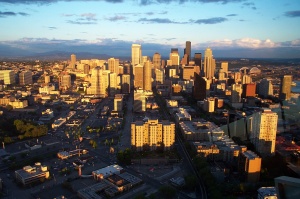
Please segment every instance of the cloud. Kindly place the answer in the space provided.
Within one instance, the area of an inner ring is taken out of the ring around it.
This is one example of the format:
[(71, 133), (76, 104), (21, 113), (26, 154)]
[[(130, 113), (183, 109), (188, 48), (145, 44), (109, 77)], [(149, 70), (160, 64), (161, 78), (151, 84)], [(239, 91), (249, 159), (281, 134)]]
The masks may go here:
[(144, 5), (144, 6), (152, 4), (163, 4), (176, 3), (183, 4), (187, 2), (191, 2), (206, 3), (220, 3), (222, 4), (233, 3), (245, 1), (246, 0), (140, 0), (139, 3), (140, 5)]
[(295, 10), (297, 11), (291, 11), (285, 12), (285, 16), (290, 17), (300, 17), (300, 10)]
[(147, 12), (144, 14), (149, 15), (154, 15), (154, 12)]
[(51, 26), (47, 28), (50, 30), (54, 30), (58, 28), (56, 27)]
[(96, 14), (92, 13), (83, 13), (78, 15), (74, 14), (64, 14), (61, 16), (66, 17), (76, 17), (76, 18), (68, 20), (66, 22), (71, 24), (82, 25), (86, 25), (97, 24), (97, 21)]
[(194, 23), (199, 24), (214, 24), (221, 23), (227, 21), (227, 18), (221, 17), (212, 17), (214, 18), (200, 19), (193, 21), (195, 20), (190, 20)]
[(176, 24), (179, 23), (166, 18), (150, 18), (152, 19), (146, 18), (141, 18), (137, 21), (140, 22), (153, 23), (168, 24)]
[(252, 2), (246, 2), (242, 4), (242, 9), (245, 5), (245, 7), (248, 7), (254, 10), (256, 10), (257, 9), (254, 3)]
[(17, 15), (24, 16), (29, 16), (29, 14), (28, 13), (20, 12), (10, 12), (12, 11), (2, 12), (0, 10), (0, 18), (2, 18), (12, 16), (19, 16)]
[(225, 16), (231, 17), (236, 16), (237, 16), (237, 14), (229, 14)]
[(118, 21), (126, 19), (126, 17), (124, 16), (117, 15), (113, 17), (110, 17), (106, 18), (107, 20), (112, 21)]

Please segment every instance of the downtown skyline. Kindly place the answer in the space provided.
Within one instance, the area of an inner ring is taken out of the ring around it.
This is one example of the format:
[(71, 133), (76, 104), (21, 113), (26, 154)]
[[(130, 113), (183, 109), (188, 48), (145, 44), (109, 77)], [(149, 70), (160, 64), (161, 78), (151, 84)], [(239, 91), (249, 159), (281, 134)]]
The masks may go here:
[(215, 57), (275, 58), (300, 58), (300, 21), (300, 1), (287, 1), (280, 0), (274, 1), (214, 0), (210, 1), (204, 0), (179, 0), (135, 1), (109, 0), (103, 1), (91, 0), (87, 1), (77, 0), (58, 0), (54, 1), (44, 0), (34, 0), (30, 1), (22, 0), (0, 0), (0, 20), (1, 24), (0, 41), (0, 56), (24, 56), (55, 51), (61, 51), (73, 53), (84, 52), (96, 54), (105, 54), (113, 56), (130, 56), (131, 44), (137, 43), (142, 45), (142, 54), (152, 57), (155, 52), (159, 52), (163, 56), (168, 56), (171, 47), (179, 48), (182, 58), (185, 41), (192, 41), (192, 55), (196, 52), (203, 52), (208, 47), (212, 48)]

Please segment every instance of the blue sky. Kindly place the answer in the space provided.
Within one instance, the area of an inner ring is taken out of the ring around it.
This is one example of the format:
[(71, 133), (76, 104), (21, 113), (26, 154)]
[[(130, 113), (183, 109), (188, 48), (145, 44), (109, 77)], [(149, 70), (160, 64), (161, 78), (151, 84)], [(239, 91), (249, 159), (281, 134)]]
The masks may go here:
[(0, 55), (23, 55), (33, 53), (42, 53), (50, 51), (85, 52), (90, 52), (115, 56), (129, 56), (131, 43), (142, 43), (143, 55), (152, 56), (155, 51), (167, 56), (170, 47), (178, 47), (182, 53), (186, 40), (192, 41), (192, 52), (203, 52), (206, 47), (211, 47), (216, 57), (265, 57), (300, 58), (300, 0), (261, 0), (257, 1), (241, 0), (104, 0), (90, 0), (86, 1), (78, 0), (0, 0)]

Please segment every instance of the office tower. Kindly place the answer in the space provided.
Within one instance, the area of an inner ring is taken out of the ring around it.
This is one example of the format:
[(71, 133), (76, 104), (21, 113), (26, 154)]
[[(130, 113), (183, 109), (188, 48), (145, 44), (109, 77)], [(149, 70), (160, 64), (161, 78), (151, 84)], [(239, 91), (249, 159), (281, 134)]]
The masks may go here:
[(166, 66), (166, 61), (165, 60), (161, 60), (161, 67), (163, 70)]
[(116, 93), (117, 95), (117, 74), (115, 73), (110, 73), (109, 76), (109, 82), (110, 80), (109, 87), (109, 94), (111, 97), (115, 96)]
[(174, 53), (170, 53), (170, 58), (168, 59), (172, 62), (169, 64), (174, 65), (178, 66), (180, 62), (180, 57), (178, 53), (172, 52)]
[(164, 70), (162, 69), (156, 69), (155, 72), (156, 80), (156, 84), (163, 84), (164, 82), (165, 77)]
[(230, 101), (233, 103), (237, 103), (241, 102), (241, 97), (243, 89), (242, 88), (242, 84), (232, 84), (231, 87), (231, 96)]
[(186, 46), (184, 55), (185, 54), (187, 54), (188, 58), (187, 57), (187, 62), (188, 64), (191, 59), (191, 42), (190, 41), (186, 41)]
[(136, 112), (142, 112), (146, 111), (146, 97), (144, 92), (143, 89), (138, 89), (134, 91), (134, 98), (133, 111)]
[(123, 95), (121, 94), (116, 94), (114, 98), (114, 111), (115, 111), (119, 112), (123, 110)]
[(108, 70), (103, 70), (102, 73), (101, 82), (103, 82), (103, 90), (101, 90), (101, 95), (106, 97), (107, 95), (108, 97), (108, 93), (110, 82), (110, 71)]
[(120, 65), (118, 68), (118, 73), (119, 75), (124, 74), (124, 67)]
[(173, 122), (167, 121), (163, 121), (159, 122), (158, 120), (149, 120), (147, 121), (139, 121), (131, 123), (131, 146), (137, 150), (137, 151), (162, 149), (165, 151), (170, 150), (173, 146), (175, 142), (175, 125)]
[(218, 108), (222, 108), (224, 105), (224, 100), (219, 98), (215, 98), (215, 107)]
[(208, 98), (204, 99), (204, 105), (203, 107), (204, 111), (211, 113), (213, 113), (215, 108), (215, 98), (209, 97), (211, 98)]
[(194, 56), (194, 61), (196, 66), (200, 66), (200, 70), (201, 70), (202, 64), (202, 54), (200, 53), (195, 53)]
[(134, 86), (135, 88), (139, 88), (143, 89), (144, 87), (144, 66), (140, 64), (136, 65), (134, 67), (135, 72), (134, 79)]
[(226, 80), (225, 76), (226, 78), (226, 73), (224, 72), (222, 68), (220, 70), (219, 68), (218, 75), (218, 79), (219, 81), (223, 81)]
[(102, 79), (102, 75), (103, 69), (102, 71), (101, 67), (97, 66), (98, 67), (93, 68), (91, 72), (91, 81), (90, 79), (91, 86), (88, 88), (87, 93), (87, 94), (102, 95), (103, 93), (104, 88)]
[(215, 71), (215, 60), (213, 58), (212, 50), (209, 48), (208, 47), (205, 51), (204, 60), (204, 64), (203, 68), (204, 74), (207, 79), (212, 79), (214, 77)]
[(146, 61), (145, 63), (144, 61), (143, 74), (143, 82), (144, 80), (143, 85), (144, 87), (142, 88), (146, 91), (152, 91), (152, 73), (151, 68), (150, 61)]
[(147, 56), (142, 56), (142, 60), (141, 64), (143, 65), (145, 62), (149, 61), (149, 57)]
[(6, 85), (13, 84), (15, 83), (15, 75), (14, 71), (10, 70), (0, 70), (0, 81), (4, 81), (2, 82)]
[(242, 179), (246, 182), (252, 183), (256, 183), (259, 182), (260, 177), (261, 165), (261, 160), (262, 160), (258, 155), (253, 152), (249, 150), (246, 151), (241, 153), (240, 153), (239, 157), (238, 166), (239, 172), (241, 175)]
[(239, 72), (234, 72), (233, 74), (233, 78), (235, 83), (240, 83), (241, 81), (241, 73)]
[(198, 69), (197, 66), (182, 66), (182, 79), (185, 80), (189, 80), (194, 79), (194, 73), (200, 74), (199, 73), (197, 70)]
[(276, 135), (277, 129), (278, 117), (277, 113), (273, 112), (269, 109), (263, 109), (262, 112), (258, 112), (253, 114), (252, 117), (252, 131), (250, 134), (250, 140), (253, 144), (257, 152), (263, 157), (268, 156), (275, 155), (275, 147)]
[(153, 62), (154, 70), (159, 69), (161, 69), (161, 55), (160, 54), (156, 52), (153, 56)]
[(128, 74), (124, 74), (122, 75), (121, 84), (121, 89), (123, 94), (127, 94), (130, 93), (130, 75)]
[(228, 62), (221, 62), (221, 66), (220, 67), (225, 74), (225, 78), (228, 78)]
[(89, 74), (90, 70), (90, 66), (88, 64), (84, 64), (84, 74)]
[(171, 53), (174, 53), (179, 54), (178, 48), (171, 48)]
[(32, 72), (30, 71), (21, 71), (23, 72), (19, 73), (19, 84), (22, 85), (26, 85), (31, 84), (33, 83), (32, 76)]
[(135, 74), (134, 67), (134, 66), (138, 64), (142, 64), (142, 52), (141, 45), (137, 44), (132, 44), (132, 59), (131, 64), (133, 68), (133, 74)]
[(59, 84), (60, 86), (58, 87), (65, 89), (70, 88), (71, 86), (71, 76), (66, 74), (62, 75), (61, 74), (59, 81), (60, 79)]
[(181, 65), (184, 66), (189, 65), (188, 56), (187, 54), (184, 54), (184, 56), (181, 61)]
[(269, 96), (273, 96), (273, 86), (271, 81), (265, 78), (261, 80), (258, 86), (258, 94), (263, 97), (265, 98)]
[(171, 96), (180, 96), (181, 95), (182, 87), (182, 86), (178, 84), (174, 84), (173, 83), (172, 88)]
[(70, 68), (73, 68), (74, 70), (76, 63), (76, 56), (77, 55), (73, 54), (71, 56)]
[(168, 70), (167, 68), (168, 74), (169, 79), (170, 78), (173, 77), (177, 75), (177, 73), (175, 68), (169, 68)]
[(124, 74), (130, 74), (131, 70), (130, 69), (130, 64), (128, 63), (124, 63), (123, 66), (124, 70)]
[(243, 98), (250, 97), (255, 97), (256, 95), (256, 84), (254, 83), (249, 83), (247, 84), (243, 84), (242, 95)]
[(242, 84), (248, 84), (252, 83), (252, 79), (250, 75), (244, 74), (242, 77)]
[(108, 60), (108, 70), (112, 73), (120, 74), (119, 73), (119, 59), (111, 58), (109, 59)]
[(292, 75), (285, 75), (282, 77), (281, 78), (280, 90), (280, 94), (279, 96), (281, 100), (290, 100), (291, 96), (291, 91), (292, 79)]
[(196, 100), (200, 100), (202, 101), (208, 96), (210, 87), (210, 80), (204, 77), (202, 77), (198, 74), (194, 74), (194, 84), (193, 95)]

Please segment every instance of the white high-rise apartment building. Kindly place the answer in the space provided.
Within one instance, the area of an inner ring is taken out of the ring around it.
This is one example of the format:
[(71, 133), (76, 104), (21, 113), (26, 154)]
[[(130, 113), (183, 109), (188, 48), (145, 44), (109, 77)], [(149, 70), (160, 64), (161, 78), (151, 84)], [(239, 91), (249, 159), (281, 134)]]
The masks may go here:
[(117, 86), (118, 88), (117, 79), (117, 74), (115, 73), (110, 73), (109, 75), (110, 85), (109, 83), (110, 94), (109, 92), (110, 96), (115, 96), (116, 93), (117, 95)]
[(262, 110), (264, 111), (253, 114), (252, 119), (252, 131), (250, 134), (250, 139), (251, 141), (254, 145), (257, 152), (261, 154), (261, 156), (271, 156), (275, 154), (275, 146), (277, 129), (278, 117), (277, 113), (273, 112), (269, 109), (264, 109)]
[(133, 74), (135, 74), (134, 67), (134, 66), (138, 64), (142, 64), (142, 54), (141, 45), (137, 44), (132, 44), (132, 49), (131, 47), (132, 53), (132, 59), (131, 63), (133, 67)]
[(109, 59), (108, 60), (108, 70), (112, 73), (120, 74), (119, 73), (119, 59), (111, 58)]
[(14, 84), (15, 82), (15, 74), (13, 70), (0, 70), (0, 80), (2, 80), (3, 81), (5, 85)]
[(164, 151), (169, 150), (174, 145), (175, 141), (175, 125), (173, 122), (167, 121), (163, 121), (159, 122), (158, 120), (149, 120), (147, 121), (139, 121), (131, 123), (131, 144), (137, 151), (141, 151), (149, 148), (151, 150), (155, 150), (159, 147), (163, 147)]
[(215, 59), (213, 57), (212, 50), (209, 48), (208, 47), (205, 51), (204, 58), (204, 66), (203, 66), (205, 77), (208, 79), (212, 79), (214, 77), (216, 65), (215, 63)]

